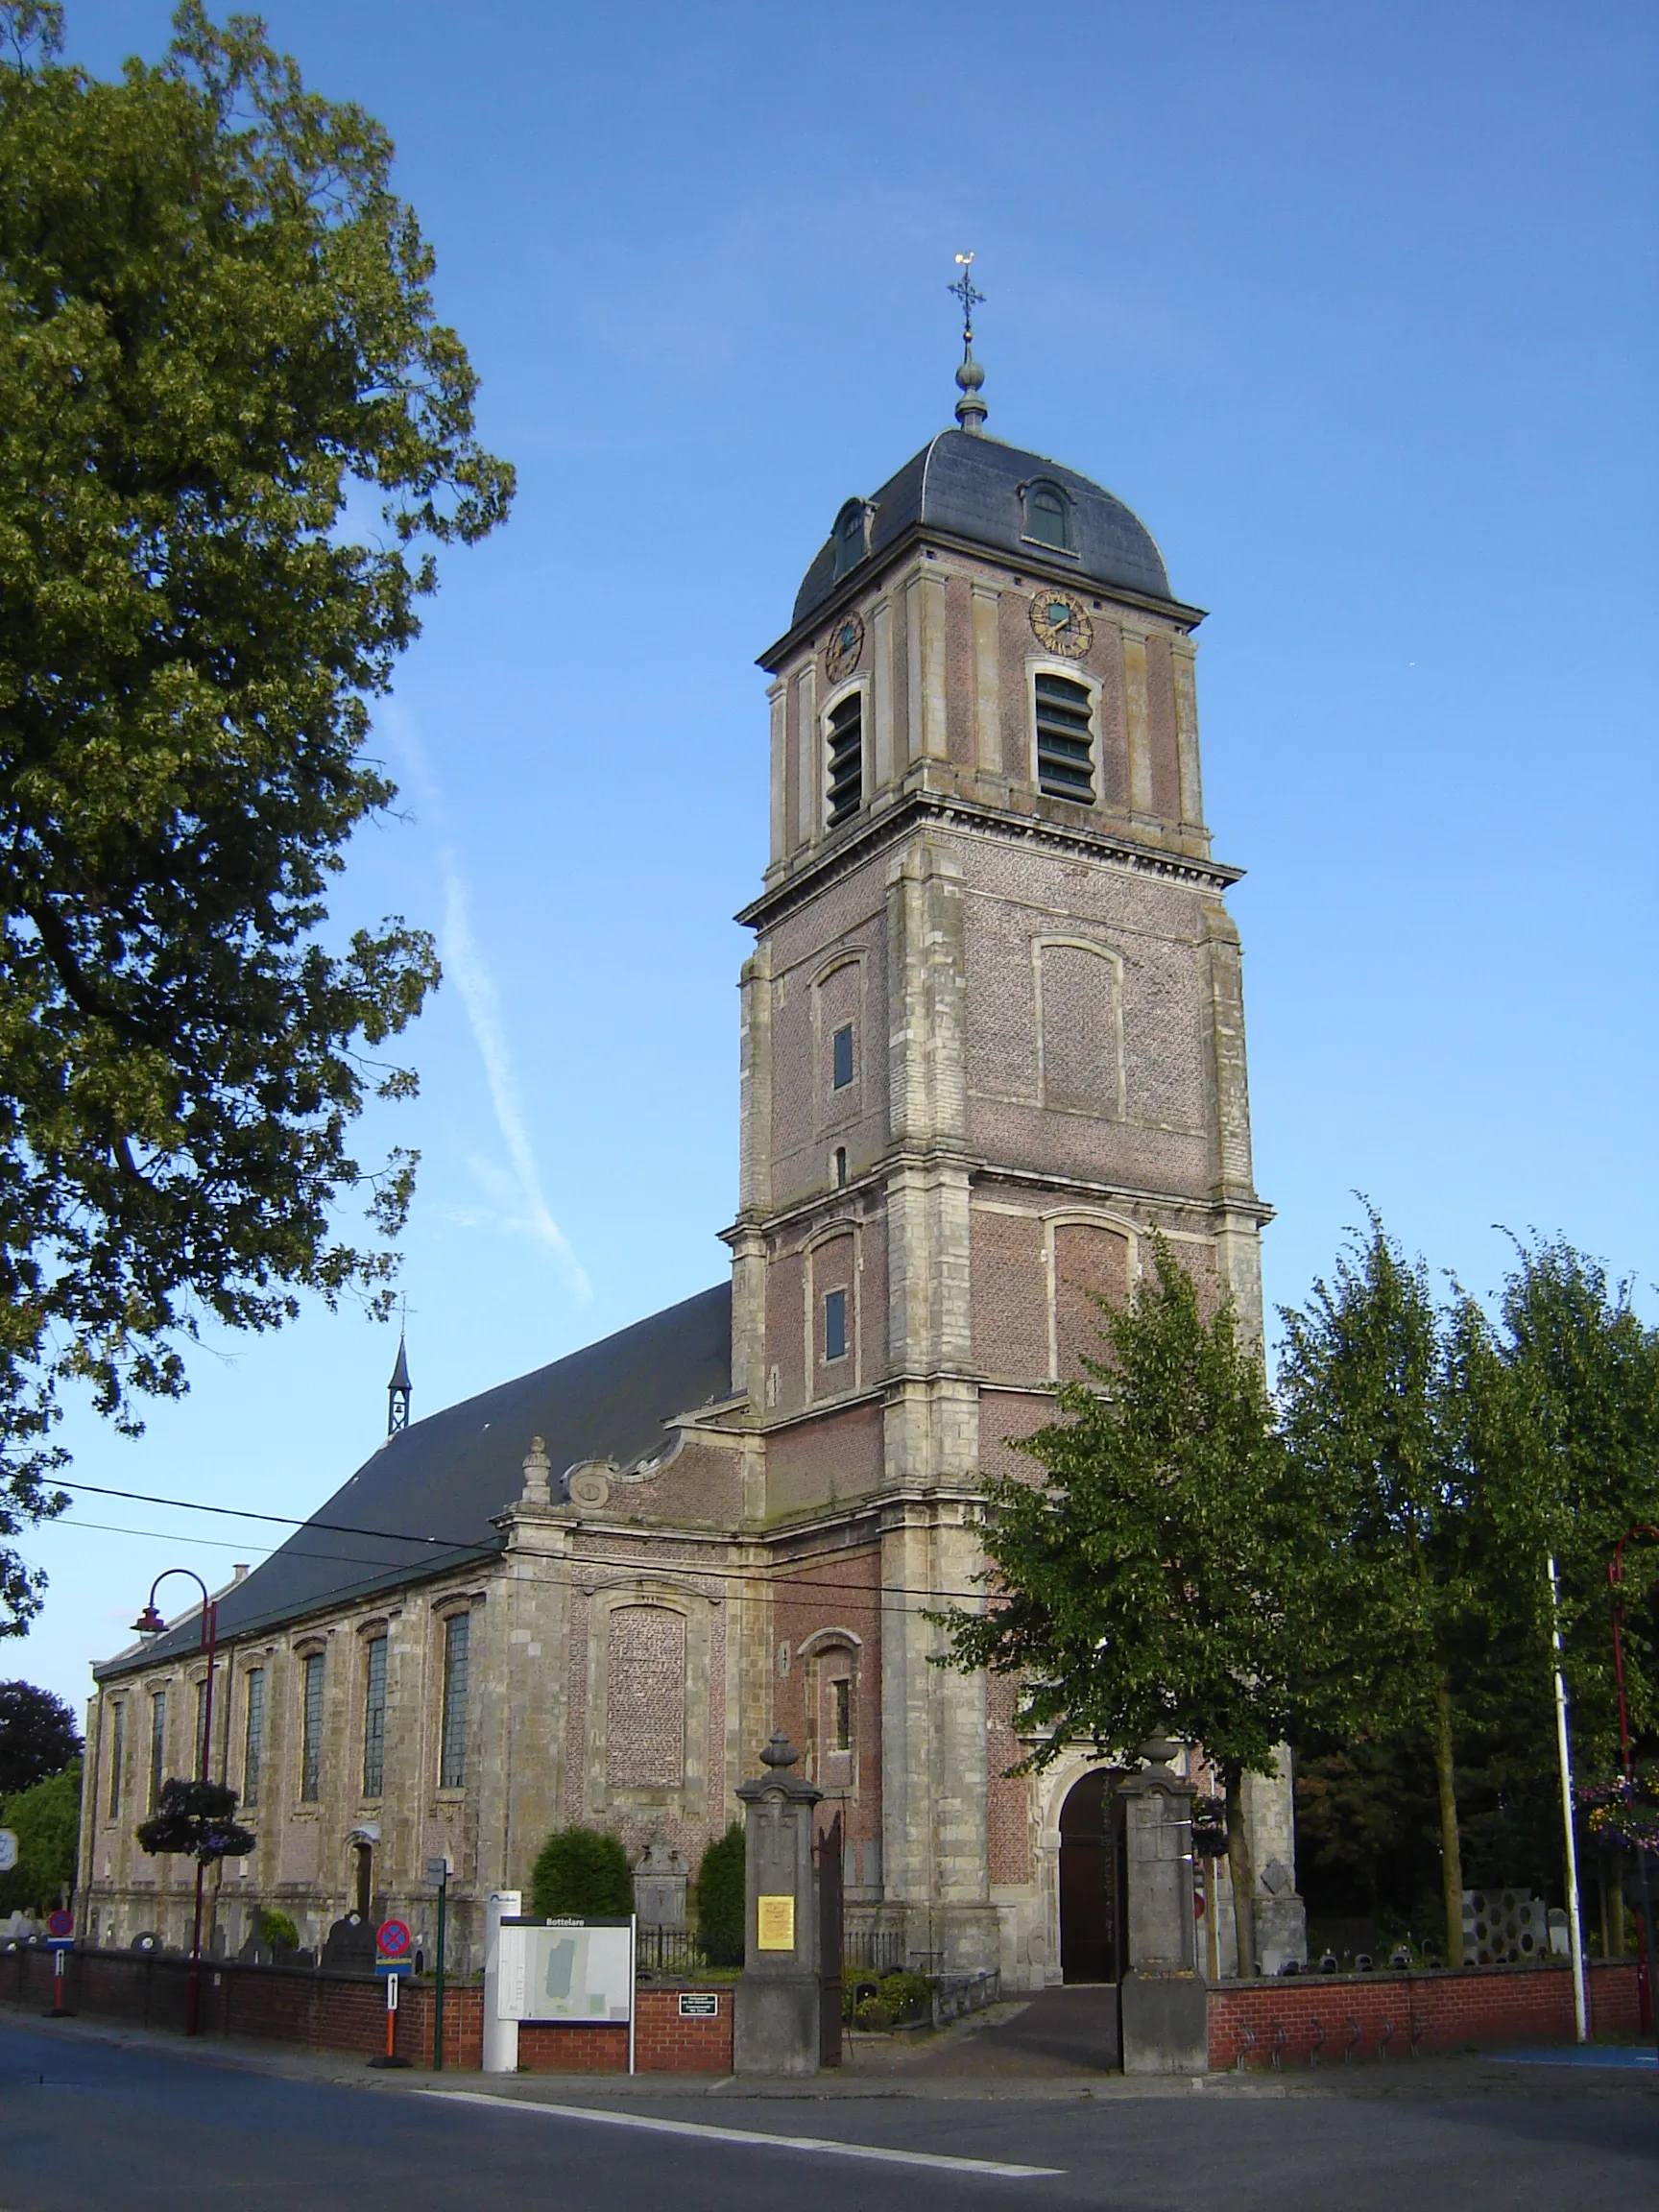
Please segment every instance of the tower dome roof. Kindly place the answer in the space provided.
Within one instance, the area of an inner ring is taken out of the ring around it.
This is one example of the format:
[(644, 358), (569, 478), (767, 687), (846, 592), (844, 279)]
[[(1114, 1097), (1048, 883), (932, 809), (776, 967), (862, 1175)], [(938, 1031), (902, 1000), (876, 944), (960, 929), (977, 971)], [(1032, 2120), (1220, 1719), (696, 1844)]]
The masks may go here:
[[(1082, 580), (1166, 601), (1172, 598), (1163, 559), (1149, 532), (1130, 509), (1098, 484), (1043, 456), (1002, 444), (981, 433), (958, 429), (940, 432), (866, 502), (851, 502), (803, 579), (790, 627), (807, 620), (846, 578), (919, 525), (1027, 563), (1072, 570)], [(851, 564), (846, 558), (844, 522), (861, 504), (866, 517), (865, 552)], [(1051, 490), (1059, 498), (1046, 502), (1049, 520), (1036, 514), (1031, 494)]]

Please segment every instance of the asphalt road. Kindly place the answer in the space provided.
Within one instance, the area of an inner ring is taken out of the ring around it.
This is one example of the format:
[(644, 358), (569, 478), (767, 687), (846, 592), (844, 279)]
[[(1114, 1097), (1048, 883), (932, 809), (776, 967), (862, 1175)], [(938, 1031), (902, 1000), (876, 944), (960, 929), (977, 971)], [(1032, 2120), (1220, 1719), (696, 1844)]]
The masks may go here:
[(488, 2212), (570, 2206), (584, 2212), (723, 2212), (762, 2200), (806, 2212), (912, 2212), (924, 2193), (928, 2204), (1197, 2212), (1440, 2212), (1479, 2205), (1545, 2212), (1595, 2202), (1659, 2202), (1659, 2095), (1540, 2074), (1532, 2081), (1468, 2094), (1271, 2097), (1214, 2087), (1177, 2096), (839, 2096), (832, 2098), (635, 2097), (613, 2103), (538, 2083), (539, 2093), (591, 2102), (589, 2114), (479, 2097), (474, 2077), (451, 2077), (447, 2096), (366, 2078), (364, 2086), (259, 2071), (154, 2047), (77, 2038), (25, 2019), (0, 2019), (0, 2212), (140, 2212), (196, 2202), (230, 2212), (386, 2205), (388, 2212)]

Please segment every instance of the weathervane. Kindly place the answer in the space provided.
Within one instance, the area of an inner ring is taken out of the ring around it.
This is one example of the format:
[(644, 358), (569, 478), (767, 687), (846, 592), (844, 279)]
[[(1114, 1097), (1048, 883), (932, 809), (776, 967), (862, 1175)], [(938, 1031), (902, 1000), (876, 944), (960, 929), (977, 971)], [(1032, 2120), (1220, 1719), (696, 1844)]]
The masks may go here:
[(974, 254), (971, 252), (953, 256), (961, 276), (946, 289), (962, 303), (964, 357), (955, 376), (963, 396), (955, 409), (957, 421), (966, 433), (979, 435), (988, 411), (980, 394), (984, 373), (973, 356), (973, 309), (987, 298), (974, 286), (971, 272)]

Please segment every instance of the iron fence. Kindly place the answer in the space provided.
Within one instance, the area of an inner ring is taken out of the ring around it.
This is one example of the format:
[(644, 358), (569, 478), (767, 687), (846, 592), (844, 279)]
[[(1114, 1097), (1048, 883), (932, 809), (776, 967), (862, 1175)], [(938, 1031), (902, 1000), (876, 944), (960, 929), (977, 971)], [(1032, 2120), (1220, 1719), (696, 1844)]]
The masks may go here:
[(637, 1933), (637, 1971), (653, 1975), (694, 1976), (707, 1972), (712, 1962), (698, 1941), (694, 1933), (686, 1929), (657, 1926), (640, 1926)]
[(844, 1929), (843, 1943), (844, 1979), (878, 1979), (887, 1974), (902, 1970), (906, 1964), (906, 1946), (904, 1931), (902, 1927), (871, 1922), (850, 1922)]

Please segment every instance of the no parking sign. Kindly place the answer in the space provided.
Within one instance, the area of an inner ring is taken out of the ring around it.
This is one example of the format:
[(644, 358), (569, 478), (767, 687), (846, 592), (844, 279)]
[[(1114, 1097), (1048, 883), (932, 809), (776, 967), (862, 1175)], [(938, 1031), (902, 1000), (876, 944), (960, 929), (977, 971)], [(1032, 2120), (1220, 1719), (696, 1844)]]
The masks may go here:
[(412, 1937), (407, 1923), (392, 1917), (379, 1925), (376, 1936), (376, 1972), (394, 1977), (413, 1973)]

